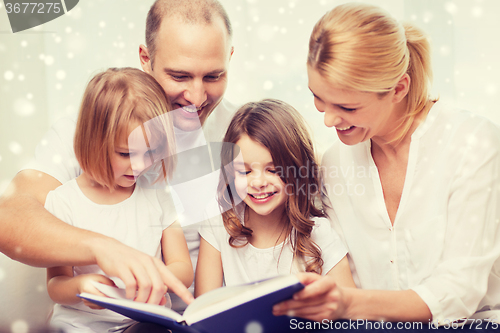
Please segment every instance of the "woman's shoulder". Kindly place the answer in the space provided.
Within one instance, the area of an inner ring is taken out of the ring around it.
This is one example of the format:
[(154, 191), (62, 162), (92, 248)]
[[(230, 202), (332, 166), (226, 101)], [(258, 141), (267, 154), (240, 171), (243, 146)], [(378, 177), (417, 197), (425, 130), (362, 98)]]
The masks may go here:
[(438, 142), (446, 142), (450, 146), (459, 145), (463, 147), (468, 147), (476, 149), (491, 149), (496, 150), (500, 149), (500, 127), (488, 119), (472, 112), (454, 107), (438, 102), (433, 108), (429, 114), (426, 123), (430, 123), (428, 137)]

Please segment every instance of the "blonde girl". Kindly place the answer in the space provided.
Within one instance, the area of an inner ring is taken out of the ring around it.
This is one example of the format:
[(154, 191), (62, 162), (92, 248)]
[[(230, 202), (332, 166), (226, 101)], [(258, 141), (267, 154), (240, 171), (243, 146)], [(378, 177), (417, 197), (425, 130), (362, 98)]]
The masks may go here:
[(260, 102), (246, 104), (239, 109), (232, 120), (224, 138), (224, 144), (221, 155), (222, 171), (219, 187), (219, 202), (222, 213), (221, 217), (211, 219), (200, 228), (201, 242), (195, 282), (195, 296), (224, 285), (234, 285), (264, 279), (280, 274), (291, 274), (304, 271), (332, 276), (340, 285), (354, 286), (346, 258), (346, 249), (332, 228), (323, 209), (326, 205), (322, 191), (319, 169), (315, 161), (313, 145), (300, 114), (288, 104), (275, 100), (264, 100)]
[[(296, 299), (276, 306), (274, 313), (278, 315), (292, 311), (297, 315), (315, 320), (347, 318), (392, 321), (433, 321), (439, 325), (463, 322), (463, 318), (498, 318), (500, 299), (500, 229), (500, 131), (490, 121), (467, 112), (455, 110), (429, 96), (430, 81), (432, 77), (429, 42), (423, 33), (411, 25), (402, 25), (377, 7), (361, 4), (346, 4), (337, 7), (324, 15), (315, 26), (310, 38), (307, 68), (310, 87), (317, 110), (324, 114), (325, 126), (335, 127), (339, 140), (324, 155), (322, 166), (326, 174), (325, 185), (338, 222), (333, 224), (348, 246), (353, 277), (359, 289), (337, 287), (332, 280), (313, 274), (303, 275), (302, 281), (309, 286), (296, 295)], [(328, 172), (333, 168), (350, 168), (359, 171), (353, 176)], [(360, 187), (363, 191), (353, 193), (334, 191), (350, 183)]]
[[(74, 148), (77, 159), (83, 171), (79, 177), (64, 184), (48, 194), (45, 205), (52, 214), (71, 225), (103, 234), (144, 252), (152, 257), (163, 258), (167, 267), (187, 287), (192, 283), (193, 273), (183, 233), (176, 221), (175, 207), (165, 182), (166, 177), (172, 174), (174, 166), (175, 143), (172, 124), (168, 112), (171, 107), (161, 87), (150, 75), (133, 68), (112, 68), (95, 76), (87, 86), (81, 106), (74, 139)], [(63, 266), (47, 268), (47, 286), (49, 295), (56, 304), (54, 308), (51, 324), (68, 332), (89, 331), (103, 332), (120, 331), (131, 325), (133, 321), (107, 310), (100, 309), (91, 303), (81, 301), (76, 295), (84, 292), (102, 295), (94, 286), (94, 281), (114, 286), (115, 282), (96, 265), (84, 266)], [(147, 170), (149, 178), (142, 176)]]

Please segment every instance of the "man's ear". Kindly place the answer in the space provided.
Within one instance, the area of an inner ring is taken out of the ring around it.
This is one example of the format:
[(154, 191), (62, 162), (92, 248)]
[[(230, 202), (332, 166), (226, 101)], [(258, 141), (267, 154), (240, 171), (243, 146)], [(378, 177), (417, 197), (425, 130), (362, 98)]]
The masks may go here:
[(229, 60), (231, 60), (232, 56), (234, 52), (234, 46), (231, 46), (231, 48)]
[(142, 69), (147, 73), (152, 75), (152, 71), (151, 60), (148, 49), (145, 45), (141, 44), (139, 47), (139, 55)]
[(393, 102), (398, 103), (406, 97), (408, 93), (411, 81), (410, 76), (406, 73), (405, 73), (398, 82), (395, 87), (394, 90)]

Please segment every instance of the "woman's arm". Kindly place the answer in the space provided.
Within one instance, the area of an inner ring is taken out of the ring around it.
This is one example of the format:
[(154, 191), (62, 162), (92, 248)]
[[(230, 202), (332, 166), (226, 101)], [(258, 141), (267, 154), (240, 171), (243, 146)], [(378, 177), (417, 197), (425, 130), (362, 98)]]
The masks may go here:
[(216, 249), (202, 237), (200, 239), (200, 246), (195, 278), (195, 298), (211, 290), (221, 287), (223, 283), (223, 271), (220, 251)]
[(194, 274), (188, 248), (183, 231), (179, 223), (176, 221), (163, 231), (161, 243), (164, 260), (167, 267), (187, 288), (192, 284)]
[(342, 319), (360, 319), (394, 321), (429, 321), (432, 317), (430, 310), (420, 297), (413, 290), (394, 291), (372, 290), (366, 290), (344, 287), (339, 287), (331, 276), (322, 276), (312, 273), (300, 273), (299, 278), (306, 287), (301, 291), (295, 294), (293, 299), (273, 306), (273, 315), (291, 315), (317, 321), (325, 319), (333, 320)]

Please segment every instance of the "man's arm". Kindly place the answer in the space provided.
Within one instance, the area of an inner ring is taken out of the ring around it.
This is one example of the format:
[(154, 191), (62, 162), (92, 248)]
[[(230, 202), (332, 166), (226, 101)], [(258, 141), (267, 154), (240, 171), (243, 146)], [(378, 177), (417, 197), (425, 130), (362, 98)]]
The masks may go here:
[(5, 192), (0, 199), (0, 251), (15, 260), (34, 266), (42, 267), (97, 264), (107, 274), (112, 277), (119, 277), (126, 285), (128, 298), (132, 298), (138, 288), (137, 301), (159, 304), (163, 297), (164, 285), (180, 296), (188, 305), (192, 300), (192, 296), (182, 283), (172, 274), (160, 260), (147, 255), (106, 236), (71, 226), (56, 218), (44, 208), (45, 199), (48, 192), (61, 185), (56, 179), (42, 172), (31, 170), (23, 170), (17, 174)]

